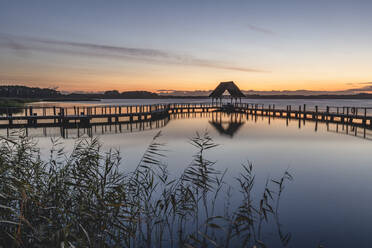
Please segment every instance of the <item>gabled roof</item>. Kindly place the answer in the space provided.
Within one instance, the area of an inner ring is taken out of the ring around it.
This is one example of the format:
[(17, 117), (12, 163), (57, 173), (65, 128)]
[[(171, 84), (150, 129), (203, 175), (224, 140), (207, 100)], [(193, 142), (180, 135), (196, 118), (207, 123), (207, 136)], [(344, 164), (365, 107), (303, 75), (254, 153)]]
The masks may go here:
[(228, 81), (230, 82), (221, 82), (216, 88), (209, 96), (209, 97), (216, 98), (220, 98), (226, 90), (230, 93), (231, 97), (236, 98), (245, 97), (245, 96), (238, 87), (233, 81)]

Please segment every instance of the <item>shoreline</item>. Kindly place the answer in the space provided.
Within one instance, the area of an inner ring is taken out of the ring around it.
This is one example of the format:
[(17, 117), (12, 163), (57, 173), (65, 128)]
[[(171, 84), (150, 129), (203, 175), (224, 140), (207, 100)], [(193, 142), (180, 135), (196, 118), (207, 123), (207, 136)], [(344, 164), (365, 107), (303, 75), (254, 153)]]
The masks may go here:
[[(361, 96), (349, 95), (315, 95), (309, 96), (295, 95), (291, 96), (287, 95), (260, 95), (256, 96), (248, 96), (241, 99), (263, 99), (286, 100), (298, 100), (302, 99), (307, 100), (311, 99), (324, 100), (372, 100), (372, 95)], [(159, 99), (157, 100), (166, 99), (211, 99), (207, 96), (160, 96), (162, 97), (142, 98), (106, 98), (108, 97), (100, 98), (58, 98), (38, 99), (34, 101), (40, 101), (45, 102), (49, 101), (58, 102), (85, 101), (95, 101), (99, 102), (103, 100), (124, 100), (149, 99), (154, 100)]]
[[(154, 100), (177, 99), (211, 99), (206, 96), (158, 96), (160, 97), (138, 98), (110, 98), (106, 97), (100, 98), (81, 97), (71, 98), (67, 97), (59, 98), (60, 97), (52, 98), (31, 98), (23, 99), (25, 98), (5, 97), (0, 97), (0, 107), (22, 107), (29, 103), (40, 102), (101, 102), (104, 100)], [(297, 95), (260, 95), (248, 96), (241, 99), (255, 99), (278, 100), (338, 100), (372, 100), (372, 94), (367, 94), (365, 95), (313, 95), (309, 96)]]

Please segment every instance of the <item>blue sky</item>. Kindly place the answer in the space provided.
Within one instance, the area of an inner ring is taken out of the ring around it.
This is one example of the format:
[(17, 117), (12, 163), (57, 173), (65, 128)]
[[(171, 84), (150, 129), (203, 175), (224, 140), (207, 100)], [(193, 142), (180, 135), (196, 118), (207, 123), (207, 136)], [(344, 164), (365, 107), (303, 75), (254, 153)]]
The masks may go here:
[(372, 1), (198, 1), (10, 1), (0, 0), (0, 82), (48, 87), (56, 86), (64, 90), (142, 89), (153, 90), (164, 88), (180, 90), (211, 89), (218, 81), (235, 80), (245, 90), (282, 90), (287, 89), (342, 90), (353, 84), (370, 82), (372, 77), (371, 47), (372, 39)]

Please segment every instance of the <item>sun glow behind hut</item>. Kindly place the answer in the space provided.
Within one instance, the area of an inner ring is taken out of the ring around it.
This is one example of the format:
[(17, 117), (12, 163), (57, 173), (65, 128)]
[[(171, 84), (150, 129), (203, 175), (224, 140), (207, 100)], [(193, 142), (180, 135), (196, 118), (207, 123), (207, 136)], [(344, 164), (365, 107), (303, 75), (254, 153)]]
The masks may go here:
[(227, 98), (231, 100), (231, 103), (235, 100), (236, 103), (239, 99), (241, 103), (241, 98), (245, 96), (238, 87), (233, 81), (228, 81), (230, 82), (221, 82), (216, 88), (216, 89), (208, 96), (212, 98), (212, 102), (213, 104), (214, 99), (217, 103), (219, 99), (222, 104), (222, 99)]

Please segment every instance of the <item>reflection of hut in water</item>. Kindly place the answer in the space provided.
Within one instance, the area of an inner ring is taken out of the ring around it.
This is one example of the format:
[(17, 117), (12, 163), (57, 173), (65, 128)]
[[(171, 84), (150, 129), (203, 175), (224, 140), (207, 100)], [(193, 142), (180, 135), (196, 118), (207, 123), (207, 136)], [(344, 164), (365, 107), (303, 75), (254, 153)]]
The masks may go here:
[[(232, 138), (237, 131), (243, 126), (245, 122), (243, 121), (242, 120), (242, 115), (237, 113), (233, 114), (228, 114), (220, 112), (216, 112), (212, 113), (212, 120), (208, 122), (222, 135), (224, 135), (228, 136)], [(223, 115), (226, 115), (230, 118), (227, 120), (222, 118)]]
[(231, 103), (235, 100), (236, 103), (239, 99), (241, 103), (241, 98), (245, 96), (238, 87), (233, 81), (228, 81), (230, 82), (221, 82), (216, 88), (208, 97), (212, 98), (212, 104), (215, 100), (217, 104), (218, 103), (218, 99), (222, 104), (222, 99), (226, 99), (224, 98), (230, 99)]

